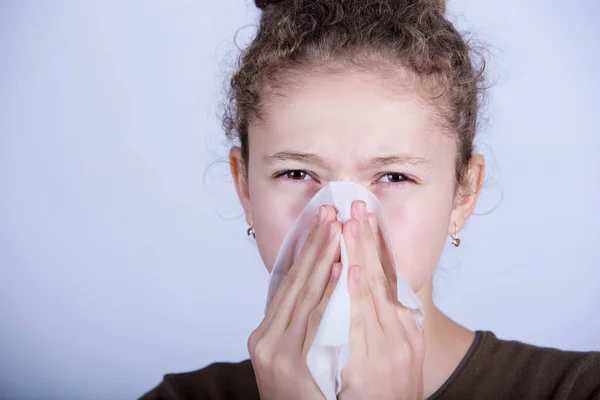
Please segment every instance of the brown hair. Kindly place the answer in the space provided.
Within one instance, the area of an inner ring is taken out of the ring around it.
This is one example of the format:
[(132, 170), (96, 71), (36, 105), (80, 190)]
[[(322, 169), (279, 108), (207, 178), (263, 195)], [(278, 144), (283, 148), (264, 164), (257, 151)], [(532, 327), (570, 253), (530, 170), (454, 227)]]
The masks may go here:
[(476, 47), (469, 44), (445, 17), (445, 0), (256, 0), (256, 5), (263, 10), (256, 37), (239, 56), (237, 70), (231, 78), (228, 101), (223, 121), (227, 137), (231, 139), (239, 139), (246, 170), (248, 159), (248, 125), (254, 119), (260, 119), (265, 99), (285, 83), (293, 73), (310, 67), (314, 71), (316, 67), (326, 68), (337, 65), (354, 68), (368, 68), (386, 73), (400, 74), (413, 80), (417, 91), (437, 106), (437, 121), (444, 130), (457, 138), (456, 182), (461, 184), (473, 150), (482, 92), (484, 62), (478, 69), (471, 56)]

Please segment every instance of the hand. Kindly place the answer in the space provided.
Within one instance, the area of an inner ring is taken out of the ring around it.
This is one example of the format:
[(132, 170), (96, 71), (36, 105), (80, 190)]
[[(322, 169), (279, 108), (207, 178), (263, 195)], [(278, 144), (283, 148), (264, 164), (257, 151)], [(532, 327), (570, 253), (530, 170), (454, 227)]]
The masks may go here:
[(424, 342), (423, 334), (418, 328), (410, 310), (404, 307), (398, 302), (395, 294), (396, 275), (390, 265), (382, 266), (377, 249), (382, 241), (375, 217), (368, 214), (365, 202), (355, 202), (352, 206), (352, 219), (348, 220), (342, 230), (347, 247), (349, 262), (348, 287), (351, 297), (351, 306), (350, 361), (342, 372), (342, 391), (337, 398), (342, 400), (365, 399), (423, 399), (423, 376)]
[(312, 229), (304, 244), (300, 253), (278, 289), (261, 324), (251, 335), (248, 341), (248, 347), (261, 399), (324, 399), (306, 364), (306, 357), (341, 272), (341, 264), (335, 263), (339, 258), (339, 245), (342, 226), (337, 222), (335, 210), (329, 206), (322, 206), (317, 215)]

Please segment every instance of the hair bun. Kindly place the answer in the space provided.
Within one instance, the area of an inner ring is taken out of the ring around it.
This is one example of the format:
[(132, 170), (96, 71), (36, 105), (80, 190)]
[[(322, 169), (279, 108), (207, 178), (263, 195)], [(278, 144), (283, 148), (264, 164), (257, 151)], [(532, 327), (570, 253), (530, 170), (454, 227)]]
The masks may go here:
[(439, 10), (440, 10), (442, 14), (445, 14), (446, 12), (446, 0), (438, 0), (437, 2)]
[[(255, 4), (259, 9), (263, 10), (269, 5), (277, 4), (278, 3), (282, 1), (283, 0), (255, 0)], [(429, 2), (437, 8), (442, 14), (446, 14), (446, 0), (429, 0)]]
[(268, 5), (273, 4), (279, 3), (282, 0), (255, 0), (255, 4), (259, 9), (264, 10)]
[(446, 5), (447, 1), (445, 0), (427, 0), (427, 1), (430, 5), (434, 7), (442, 13), (440, 14), (445, 14), (446, 12)]

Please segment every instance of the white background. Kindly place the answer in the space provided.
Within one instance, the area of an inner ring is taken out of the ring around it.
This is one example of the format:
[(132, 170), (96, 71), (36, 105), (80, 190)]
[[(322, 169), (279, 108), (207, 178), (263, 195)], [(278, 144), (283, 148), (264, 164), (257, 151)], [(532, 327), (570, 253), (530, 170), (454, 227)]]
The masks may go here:
[[(252, 32), (259, 12), (247, 1), (7, 1), (0, 1), (0, 399), (133, 399), (158, 383), (164, 373), (198, 369), (213, 361), (237, 361), (247, 357), (246, 338), (261, 320), (268, 277), (253, 243), (246, 238), (246, 228), (224, 161), (227, 150), (217, 114), (228, 66), (235, 55), (233, 40), (236, 30), (242, 46)], [(563, 1), (508, 1), (451, 0), (449, 14), (458, 25), (491, 45), (489, 120), (478, 141), (490, 164), (489, 177), (478, 213), (470, 222), (459, 249), (448, 248), (437, 281), (437, 302), (449, 315), (472, 329), (492, 329), (498, 336), (569, 349), (600, 350), (600, 164), (600, 77), (600, 4), (597, 0)]]

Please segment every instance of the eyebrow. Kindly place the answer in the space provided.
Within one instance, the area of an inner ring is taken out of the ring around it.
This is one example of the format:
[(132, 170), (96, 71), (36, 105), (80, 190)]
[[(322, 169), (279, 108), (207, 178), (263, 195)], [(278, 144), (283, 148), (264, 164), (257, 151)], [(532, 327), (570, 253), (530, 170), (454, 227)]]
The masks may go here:
[(263, 161), (266, 166), (270, 166), (279, 162), (292, 161), (296, 161), (302, 163), (317, 165), (325, 168), (328, 166), (327, 162), (321, 157), (317, 155), (312, 153), (292, 152), (285, 151), (283, 152), (279, 152), (273, 155), (268, 155), (263, 157)]
[(424, 158), (415, 156), (408, 154), (401, 154), (399, 155), (394, 155), (382, 157), (377, 157), (372, 159), (365, 164), (361, 164), (361, 168), (374, 166), (375, 167), (382, 167), (395, 164), (404, 165), (430, 167), (432, 163), (428, 160)]
[[(432, 165), (431, 161), (424, 158), (415, 156), (408, 154), (400, 154), (381, 157), (376, 157), (366, 162), (359, 165), (359, 169), (365, 169), (375, 167), (383, 167), (395, 164), (402, 165), (429, 167)], [(323, 158), (316, 154), (312, 153), (308, 153), (284, 151), (285, 152), (279, 152), (273, 155), (268, 155), (263, 157), (263, 161), (266, 166), (270, 166), (279, 162), (292, 161), (296, 161), (302, 163), (316, 165), (324, 168), (328, 168), (328, 164)]]

